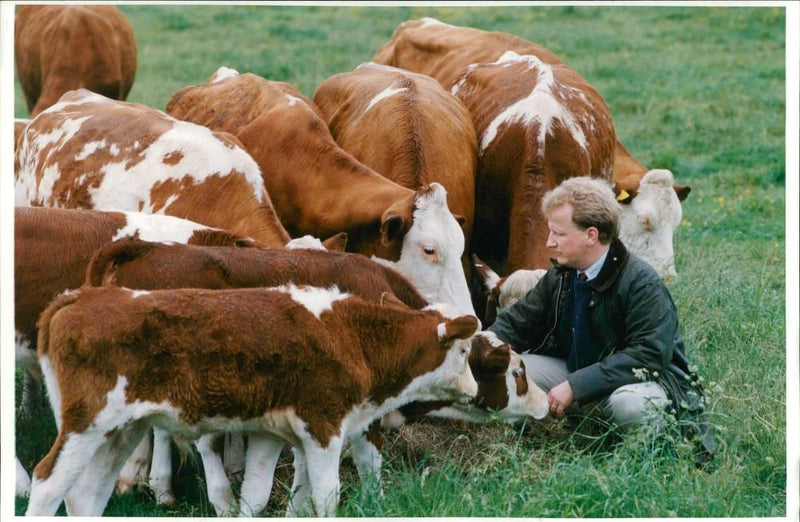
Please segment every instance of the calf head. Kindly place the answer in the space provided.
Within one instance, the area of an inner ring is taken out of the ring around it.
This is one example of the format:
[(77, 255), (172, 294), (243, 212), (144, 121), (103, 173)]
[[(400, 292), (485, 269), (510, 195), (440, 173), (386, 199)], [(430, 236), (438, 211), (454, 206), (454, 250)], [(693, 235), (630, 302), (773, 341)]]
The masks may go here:
[(377, 261), (381, 262), (397, 270), (407, 277), (427, 301), (433, 303), (445, 303), (457, 314), (475, 315), (461, 261), (465, 245), (464, 235), (458, 220), (449, 210), (446, 199), (446, 190), (439, 182), (418, 188), (408, 205), (390, 207), (383, 215), (381, 227), (382, 242), (402, 241), (401, 257), (395, 262), (373, 257)]
[(673, 234), (681, 222), (682, 210), (678, 196), (674, 188), (673, 174), (668, 170), (650, 170), (641, 180), (636, 196), (623, 202), (623, 211), (620, 222), (620, 238), (628, 249), (649, 263), (665, 281), (674, 280), (677, 276), (674, 263)]

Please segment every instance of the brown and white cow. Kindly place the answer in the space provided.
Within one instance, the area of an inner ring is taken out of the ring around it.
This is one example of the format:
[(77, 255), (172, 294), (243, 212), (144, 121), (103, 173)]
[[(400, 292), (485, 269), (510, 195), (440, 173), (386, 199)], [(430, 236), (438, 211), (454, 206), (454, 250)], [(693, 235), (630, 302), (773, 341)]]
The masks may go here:
[(53, 515), (64, 498), (70, 515), (102, 515), (121, 464), (149, 426), (156, 425), (191, 439), (210, 432), (243, 431), (248, 434), (247, 466), (242, 491), (242, 508), (256, 514), (266, 503), (271, 485), (259, 482), (259, 469), (278, 458), (284, 442), (301, 449), (308, 463), (314, 506), (318, 515), (335, 515), (339, 486), (338, 468), (342, 445), (347, 436), (364, 430), (373, 420), (414, 400), (453, 400), (474, 398), (478, 388), (468, 366), (469, 340), (480, 324), (472, 315), (448, 320), (435, 310), (417, 311), (371, 303), (335, 289), (288, 286), (271, 289), (133, 291), (119, 287), (85, 288), (57, 298), (41, 317), (39, 356), (50, 394), (60, 406), (61, 422), (56, 443), (35, 469), (27, 515)]
[(30, 116), (34, 117), (57, 101), (66, 91), (85, 88), (113, 99), (125, 100), (134, 81), (137, 64), (136, 44), (132, 27), (123, 14), (115, 6), (99, 5), (19, 5), (16, 10), (15, 25), (15, 59), (18, 75)]
[(171, 215), (228, 231), (235, 235), (251, 238), (263, 246), (284, 246), (290, 238), (278, 219), (263, 183), (258, 166), (235, 137), (173, 118), (160, 111), (138, 104), (112, 100), (84, 89), (67, 92), (57, 103), (34, 118), (24, 130), (17, 151), (19, 170), (15, 175), (15, 205), (118, 210)]
[[(445, 88), (450, 89), (457, 83), (468, 67), (474, 64), (496, 62), (506, 51), (513, 51), (521, 55), (534, 55), (545, 64), (556, 65), (562, 64), (561, 59), (548, 50), (516, 36), (500, 32), (489, 32), (467, 27), (449, 25), (432, 18), (406, 21), (397, 28), (391, 40), (382, 46), (374, 56), (373, 61), (424, 73), (436, 78)], [(675, 215), (674, 198), (660, 197), (643, 197), (635, 209), (623, 207), (626, 214), (631, 216), (623, 222), (623, 234), (631, 240), (631, 250), (650, 262), (666, 280), (675, 276), (672, 236), (674, 229), (669, 222), (658, 228), (654, 225), (661, 224), (652, 219), (650, 228), (636, 225), (637, 215)], [(620, 201), (624, 205), (634, 202), (639, 196), (641, 179), (650, 171), (635, 159), (619, 140), (615, 140), (613, 179)], [(672, 184), (678, 201), (683, 201), (691, 189), (686, 186)], [(543, 265), (520, 268), (547, 268)], [(494, 268), (503, 269), (493, 262)], [(633, 224), (633, 228), (627, 229), (628, 224)]]
[[(365, 62), (350, 72), (337, 74), (322, 82), (315, 91), (313, 101), (322, 113), (337, 144), (361, 162), (394, 182), (413, 190), (432, 182), (439, 182), (446, 188), (448, 207), (452, 212), (465, 218), (463, 225), (465, 244), (469, 245), (474, 211), (477, 141), (470, 116), (463, 104), (431, 77), (388, 66)], [(465, 252), (464, 265), (469, 267)]]
[[(126, 212), (113, 212), (32, 207), (16, 207), (14, 217), (15, 234), (14, 257), (16, 364), (26, 371), (26, 385), (22, 406), (26, 415), (31, 411), (29, 403), (37, 398), (33, 393), (31, 377), (38, 378), (39, 370), (36, 358), (37, 320), (51, 300), (66, 290), (78, 288), (84, 283), (87, 267), (95, 249), (108, 242), (122, 238), (137, 238), (148, 241), (213, 245), (248, 246), (252, 244), (252, 240), (174, 217)], [(27, 474), (19, 472), (21, 465), (18, 460), (18, 490), (26, 492)]]
[[(291, 283), (327, 287), (334, 284), (341, 290), (377, 303), (389, 295), (411, 309), (420, 309), (429, 305), (409, 282), (395, 271), (360, 255), (319, 250), (292, 251), (272, 248), (240, 248), (154, 243), (133, 239), (123, 239), (106, 245), (95, 251), (86, 272), (88, 285), (114, 284), (134, 289), (180, 288), (187, 287), (216, 289), (242, 287), (273, 286)], [(451, 416), (475, 422), (488, 420), (488, 409), (498, 418), (513, 422), (526, 417), (540, 418), (547, 413), (547, 397), (527, 376), (519, 356), (494, 338), (492, 332), (479, 332), (473, 339), (469, 363), (478, 380), (479, 391), (473, 406), (447, 403), (428, 405), (427, 409), (444, 410)], [(203, 437), (197, 443), (204, 464), (209, 500), (219, 515), (228, 514), (236, 502), (211, 440)], [(353, 446), (353, 458), (362, 481), (368, 476), (380, 477), (381, 458), (374, 437), (355, 436), (350, 442)], [(168, 484), (169, 463), (153, 462), (154, 469), (160, 470), (160, 475), (151, 474), (150, 480), (158, 499), (168, 493), (159, 487)], [(295, 476), (296, 487), (305, 486), (301, 456)]]
[(461, 261), (464, 250), (464, 234), (447, 205), (445, 189), (439, 183), (431, 183), (412, 190), (393, 182), (360, 162), (336, 144), (319, 110), (295, 88), (285, 83), (270, 81), (253, 74), (238, 74), (234, 69), (221, 68), (206, 83), (183, 88), (174, 94), (167, 104), (167, 112), (176, 117), (235, 135), (260, 165), (265, 183), (282, 223), (293, 236), (308, 234), (321, 238), (342, 230), (348, 234), (348, 250), (384, 260), (407, 277), (430, 302), (447, 303), (458, 314), (474, 314)]

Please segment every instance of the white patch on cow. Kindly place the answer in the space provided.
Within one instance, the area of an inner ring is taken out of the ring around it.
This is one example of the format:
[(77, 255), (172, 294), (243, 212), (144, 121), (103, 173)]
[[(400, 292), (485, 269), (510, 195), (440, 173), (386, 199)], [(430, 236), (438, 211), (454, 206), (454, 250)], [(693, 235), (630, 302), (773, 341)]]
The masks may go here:
[(134, 290), (126, 288), (124, 289), (129, 291), (131, 295), (130, 294), (131, 299), (135, 299), (140, 297), (149, 295), (151, 291), (141, 290)]
[(322, 243), (320, 239), (310, 235), (306, 235), (299, 238), (293, 238), (283, 247), (287, 249), (304, 249), (323, 250), (327, 250)]
[(98, 150), (106, 147), (106, 142), (104, 139), (99, 141), (87, 142), (83, 147), (80, 153), (75, 156), (75, 161), (83, 161), (88, 157), (93, 154)]
[(373, 106), (382, 100), (397, 94), (407, 91), (407, 88), (402, 87), (398, 88), (391, 86), (379, 93), (371, 99), (368, 105), (364, 111), (365, 113), (370, 110)]
[(501, 285), (498, 300), (498, 312), (510, 307), (536, 286), (547, 271), (543, 269), (534, 269), (532, 270), (520, 269), (511, 273)]
[(421, 24), (420, 25), (420, 29), (432, 26), (438, 26), (453, 27), (453, 26), (442, 22), (432, 17), (424, 17), (420, 19)]
[(446, 303), (456, 315), (475, 315), (461, 261), (465, 243), (463, 231), (447, 206), (446, 192), (443, 186), (438, 183), (430, 183), (430, 191), (416, 195), (412, 226), (404, 237), (400, 259), (395, 262), (385, 261), (381, 263), (399, 271), (411, 282), (422, 296), (430, 303)]
[(531, 55), (520, 56), (512, 51), (507, 51), (494, 63), (509, 65), (526, 62), (530, 69), (535, 69), (537, 74), (537, 80), (534, 88), (528, 96), (519, 100), (505, 108), (489, 125), (481, 137), (480, 149), (482, 153), (494, 140), (501, 125), (517, 122), (527, 126), (537, 121), (539, 125), (538, 144), (538, 154), (543, 155), (546, 136), (550, 132), (554, 122), (559, 121), (568, 129), (574, 141), (586, 151), (587, 141), (584, 132), (575, 115), (557, 99), (555, 94), (556, 90), (561, 97), (569, 97), (569, 93), (574, 91), (556, 83), (551, 66)]
[(120, 147), (116, 144), (112, 144), (109, 148), (109, 152), (111, 156), (115, 157), (119, 155), (120, 151)]
[(287, 94), (285, 94), (285, 98), (286, 98), (290, 107), (302, 101), (300, 98)]
[(641, 179), (638, 191), (629, 204), (622, 205), (623, 211), (620, 218), (620, 238), (629, 250), (648, 262), (664, 280), (668, 281), (677, 278), (674, 262), (673, 234), (682, 220), (682, 208), (673, 187), (674, 181), (672, 173), (668, 170), (656, 169), (648, 172)]
[[(175, 120), (171, 129), (162, 135), (144, 151), (144, 159), (128, 170), (126, 161), (105, 164), (101, 169), (102, 179), (98, 187), (89, 187), (94, 209), (104, 210), (124, 210), (154, 213), (164, 213), (174, 199), (169, 200), (166, 205), (156, 208), (151, 199), (151, 188), (168, 180), (180, 181), (190, 177), (198, 185), (211, 176), (225, 176), (235, 171), (245, 175), (249, 184), (253, 187), (253, 193), (258, 201), (263, 201), (264, 187), (259, 168), (253, 159), (241, 147), (231, 147), (221, 141), (206, 127)], [(174, 164), (165, 164), (162, 158), (176, 153), (181, 153), (181, 160)]]
[(235, 69), (226, 67), (227, 66), (220, 66), (217, 70), (212, 76), (207, 83), (216, 83), (229, 78), (233, 78), (239, 76), (240, 73)]
[(299, 287), (292, 284), (275, 287), (275, 290), (290, 294), (293, 300), (301, 304), (319, 320), (323, 312), (332, 310), (334, 302), (349, 298), (350, 294), (343, 292), (335, 285), (327, 289), (318, 287), (304, 286)]
[(60, 391), (54, 369), (46, 352), (39, 360), (39, 364), (43, 375), (49, 401), (55, 419), (56, 427), (59, 428), (61, 421), (61, 400)]
[(16, 470), (15, 493), (16, 496), (28, 496), (30, 492), (31, 481), (29, 475), (22, 465), (18, 458), (16, 460)]
[(173, 216), (132, 212), (123, 212), (126, 219), (126, 225), (119, 228), (113, 237), (112, 241), (123, 238), (136, 236), (143, 241), (156, 242), (172, 242), (186, 244), (195, 232), (203, 230), (220, 230)]

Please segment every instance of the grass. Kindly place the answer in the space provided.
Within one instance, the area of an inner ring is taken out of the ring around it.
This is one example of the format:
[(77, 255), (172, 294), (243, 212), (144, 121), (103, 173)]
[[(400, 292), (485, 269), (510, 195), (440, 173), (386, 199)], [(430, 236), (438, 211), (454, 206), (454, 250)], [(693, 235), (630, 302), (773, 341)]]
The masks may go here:
[[(710, 415), (718, 431), (720, 452), (711, 471), (695, 470), (687, 447), (677, 440), (639, 432), (621, 438), (604, 430), (567, 430), (559, 423), (469, 426), (437, 421), (405, 426), (389, 436), (384, 450), (386, 491), (384, 498), (360, 491), (352, 465), (344, 465), (339, 516), (610, 517), (784, 517), (786, 512), (785, 208), (785, 15), (783, 7), (595, 7), (591, 6), (429, 7), (363, 7), (163, 6), (125, 5), (120, 7), (132, 22), (138, 43), (139, 69), (129, 100), (163, 109), (172, 93), (184, 86), (205, 81), (221, 64), (291, 84), (310, 97), (321, 80), (369, 60), (400, 22), (429, 15), (453, 24), (510, 32), (549, 48), (588, 79), (609, 103), (619, 137), (645, 165), (672, 169), (679, 183), (693, 187), (675, 241), (679, 280), (669, 285), (679, 311), (689, 356), (703, 375), (712, 406)], [(180, 504), (170, 509), (158, 508), (145, 492), (113, 497), (105, 514), (132, 516), (213, 516), (196, 470), (187, 464), (175, 479)], [(17, 451), (28, 470), (46, 453), (55, 431), (43, 413), (34, 432), (42, 435), (17, 440)], [(281, 461), (268, 515), (282, 515), (291, 474), (288, 457)], [(20, 88), (16, 84), (15, 116), (27, 116)], [(24, 513), (25, 499), (17, 499), (16, 513)]]

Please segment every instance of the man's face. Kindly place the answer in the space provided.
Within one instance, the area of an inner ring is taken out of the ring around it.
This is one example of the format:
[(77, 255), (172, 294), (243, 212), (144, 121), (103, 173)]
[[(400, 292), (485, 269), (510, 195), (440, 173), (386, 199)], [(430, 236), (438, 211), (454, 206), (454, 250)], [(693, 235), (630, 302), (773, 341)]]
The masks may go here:
[(559, 265), (571, 268), (583, 270), (592, 265), (592, 260), (586, 259), (590, 241), (588, 232), (579, 228), (572, 220), (573, 205), (564, 204), (550, 214), (547, 221), (549, 230), (547, 245), (552, 250)]

